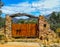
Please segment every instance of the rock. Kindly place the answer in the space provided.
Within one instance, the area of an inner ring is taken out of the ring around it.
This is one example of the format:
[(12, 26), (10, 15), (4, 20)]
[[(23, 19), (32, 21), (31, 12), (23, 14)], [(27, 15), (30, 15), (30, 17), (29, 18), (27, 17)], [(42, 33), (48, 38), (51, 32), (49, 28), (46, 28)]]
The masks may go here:
[(12, 20), (10, 16), (8, 15), (6, 15), (6, 17), (5, 28), (6, 37), (9, 41), (9, 38), (11, 38), (11, 20)]
[(57, 36), (56, 35), (54, 31), (50, 29), (50, 24), (47, 24), (49, 23), (45, 20), (44, 16), (40, 16), (39, 19), (39, 37), (40, 39), (45, 41), (46, 44), (48, 44), (46, 42), (50, 41), (49, 42), (50, 44), (53, 40), (54, 38), (55, 40)]

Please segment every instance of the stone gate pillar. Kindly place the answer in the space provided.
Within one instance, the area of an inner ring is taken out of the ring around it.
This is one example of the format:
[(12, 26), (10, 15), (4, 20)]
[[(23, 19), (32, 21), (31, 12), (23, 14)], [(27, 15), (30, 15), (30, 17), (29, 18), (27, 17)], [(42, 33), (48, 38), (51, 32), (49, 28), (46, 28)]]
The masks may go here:
[(8, 15), (6, 15), (6, 19), (5, 26), (5, 35), (10, 38), (11, 36), (11, 17)]
[(39, 38), (43, 38), (40, 36), (43, 36), (42, 33), (44, 29), (43, 27), (44, 21), (45, 20), (43, 16), (39, 16), (38, 20), (39, 28)]
[[(55, 34), (50, 28), (50, 24), (46, 21), (44, 16), (39, 16), (39, 37), (41, 40), (52, 38), (50, 37), (51, 35), (53, 39), (53, 35), (55, 37), (57, 36), (53, 34)], [(49, 35), (49, 38), (48, 37)]]

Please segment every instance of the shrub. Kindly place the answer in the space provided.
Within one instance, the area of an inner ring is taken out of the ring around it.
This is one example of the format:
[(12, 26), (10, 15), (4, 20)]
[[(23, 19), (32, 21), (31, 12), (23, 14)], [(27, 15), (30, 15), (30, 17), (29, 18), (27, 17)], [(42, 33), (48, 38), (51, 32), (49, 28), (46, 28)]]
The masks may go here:
[(56, 32), (60, 38), (60, 28), (58, 28), (57, 27)]

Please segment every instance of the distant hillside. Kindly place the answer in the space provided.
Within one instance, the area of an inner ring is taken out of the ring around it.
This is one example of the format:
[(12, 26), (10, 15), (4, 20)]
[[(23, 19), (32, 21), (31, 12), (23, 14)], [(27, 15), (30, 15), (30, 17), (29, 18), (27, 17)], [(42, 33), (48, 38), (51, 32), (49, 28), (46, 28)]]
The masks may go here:
[(60, 12), (53, 12), (51, 14), (44, 16), (48, 19), (53, 13), (55, 13), (56, 17), (59, 13), (60, 16)]
[(51, 29), (56, 30), (58, 28), (60, 28), (60, 12), (52, 12), (52, 13), (46, 16), (47, 20), (51, 25)]
[(13, 18), (12, 21), (14, 23), (15, 23), (20, 19), (14, 18)]
[(13, 21), (13, 23), (37, 23), (37, 18), (32, 18), (22, 19), (18, 19), (14, 18)]

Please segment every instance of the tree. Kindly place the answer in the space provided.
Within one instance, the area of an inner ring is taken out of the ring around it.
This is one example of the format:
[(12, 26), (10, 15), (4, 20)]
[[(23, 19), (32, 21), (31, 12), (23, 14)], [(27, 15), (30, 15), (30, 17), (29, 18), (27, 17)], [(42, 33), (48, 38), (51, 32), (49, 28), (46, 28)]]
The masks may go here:
[(16, 22), (19, 23), (28, 23), (26, 24), (32, 23), (36, 23), (36, 25), (38, 21), (36, 20), (38, 19), (32, 18), (30, 19), (21, 19)]
[(60, 28), (60, 12), (53, 12), (50, 16), (48, 20), (50, 20), (47, 22), (49, 22), (51, 26), (51, 30), (52, 28), (55, 32), (57, 28)]
[[(2, 18), (1, 19), (2, 11), (0, 10), (0, 29), (3, 25)], [(4, 3), (0, 0), (0, 9), (2, 8), (3, 4)]]

